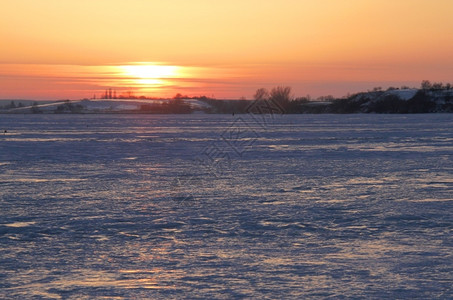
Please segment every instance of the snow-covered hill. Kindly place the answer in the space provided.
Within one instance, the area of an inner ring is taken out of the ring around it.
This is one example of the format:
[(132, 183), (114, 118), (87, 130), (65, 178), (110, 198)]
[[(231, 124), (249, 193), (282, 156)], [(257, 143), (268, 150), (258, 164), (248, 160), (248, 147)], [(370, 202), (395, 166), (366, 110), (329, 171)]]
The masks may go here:
[[(309, 113), (422, 113), (453, 112), (453, 90), (448, 84), (448, 88), (413, 89), (390, 89), (385, 91), (377, 90), (355, 94), (344, 98), (327, 101), (301, 101), (297, 99), (278, 104), (283, 108), (283, 112), (288, 114)], [(212, 113), (246, 113), (248, 108), (254, 101), (232, 100), (163, 99), (156, 100), (144, 99), (136, 99), (132, 100), (122, 99), (100, 99), (92, 100), (45, 102), (16, 103), (6, 99), (0, 107), (0, 113), (164, 113), (162, 114), (205, 112)]]
[(4, 101), (6, 105), (0, 106), (0, 112), (7, 113), (137, 113), (141, 112), (145, 113), (178, 113), (181, 107), (187, 109), (183, 112), (189, 112), (204, 111), (209, 109), (210, 105), (196, 99), (187, 99), (179, 100), (167, 99), (153, 100), (145, 99), (147, 100), (108, 99), (100, 99), (96, 100), (84, 100), (70, 101), (70, 100), (51, 102), (23, 101), (21, 102), (12, 100)]
[(395, 90), (361, 93), (349, 99), (353, 102), (360, 102), (360, 112), (394, 113), (418, 113), (441, 112), (453, 112), (453, 90), (440, 90), (404, 89), (402, 90)]

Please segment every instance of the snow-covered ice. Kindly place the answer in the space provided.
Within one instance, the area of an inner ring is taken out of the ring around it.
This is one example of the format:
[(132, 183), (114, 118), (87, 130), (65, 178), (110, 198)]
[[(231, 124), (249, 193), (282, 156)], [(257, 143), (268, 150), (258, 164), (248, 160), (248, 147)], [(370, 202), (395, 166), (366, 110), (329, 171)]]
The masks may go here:
[(453, 114), (401, 115), (359, 115), (285, 115), (281, 116), (217, 115), (0, 115), (0, 298), (9, 299), (86, 299), (249, 298), (391, 298), (453, 298)]

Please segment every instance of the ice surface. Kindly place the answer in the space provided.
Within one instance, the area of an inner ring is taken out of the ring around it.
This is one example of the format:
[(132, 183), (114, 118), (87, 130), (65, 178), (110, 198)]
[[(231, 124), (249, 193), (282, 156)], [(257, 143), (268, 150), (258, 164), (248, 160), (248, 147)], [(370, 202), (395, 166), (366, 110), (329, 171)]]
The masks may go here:
[(0, 115), (0, 130), (8, 130), (0, 139), (0, 298), (72, 299), (113, 298), (117, 299), (220, 298), (342, 298), (452, 298), (453, 272), (453, 129), (453, 114), (433, 114), (429, 115), (299, 115), (295, 116), (193, 115)]

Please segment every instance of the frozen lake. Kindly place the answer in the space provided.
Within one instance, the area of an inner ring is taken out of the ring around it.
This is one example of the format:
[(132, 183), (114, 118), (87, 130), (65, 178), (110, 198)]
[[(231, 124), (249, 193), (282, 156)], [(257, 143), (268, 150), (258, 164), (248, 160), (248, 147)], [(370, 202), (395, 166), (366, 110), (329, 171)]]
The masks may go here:
[(250, 298), (337, 298), (453, 298), (453, 114), (429, 114), (425, 115), (285, 115), (281, 116), (217, 115), (0, 115), (0, 299), (87, 299)]

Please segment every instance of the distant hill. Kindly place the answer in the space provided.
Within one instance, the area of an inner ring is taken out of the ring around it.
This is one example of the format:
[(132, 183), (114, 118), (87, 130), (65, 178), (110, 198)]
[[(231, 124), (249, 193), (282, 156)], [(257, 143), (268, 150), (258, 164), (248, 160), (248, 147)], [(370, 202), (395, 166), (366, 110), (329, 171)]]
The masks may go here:
[(41, 113), (46, 114), (87, 114), (126, 113), (139, 113), (148, 114), (155, 113), (162, 114), (185, 113), (190, 113), (198, 111), (206, 112), (211, 109), (211, 105), (196, 99), (144, 99), (146, 100), (135, 99), (131, 100), (127, 99), (108, 99), (86, 100), (72, 100), (48, 101), (14, 100), (0, 100), (0, 113), (21, 114)]
[[(326, 97), (313, 101), (307, 98), (288, 99), (284, 101), (268, 98), (259, 101), (267, 101), (267, 105), (273, 102), (278, 106), (277, 112), (288, 114), (319, 113), (445, 113), (453, 113), (453, 89), (449, 84), (445, 86), (439, 85), (427, 85), (419, 89), (413, 88), (406, 88), (402, 89), (392, 88), (387, 90), (375, 89), (371, 91), (359, 93), (341, 98)], [(134, 113), (153, 114), (196, 113), (221, 113), (228, 114), (251, 112), (250, 107), (256, 104), (251, 100), (219, 100), (207, 99), (179, 99), (129, 100), (125, 99), (117, 100), (107, 99), (46, 102), (25, 100), (0, 100), (0, 113), (55, 113), (59, 114), (70, 113)]]
[(376, 91), (361, 93), (342, 99), (338, 99), (333, 101), (326, 107), (324, 112), (335, 113), (426, 113), (449, 112), (453, 112), (453, 89), (394, 89), (396, 90)]
[(438, 113), (453, 112), (453, 91), (448, 84), (448, 88), (441, 88), (419, 89), (412, 88), (402, 89), (376, 90), (359, 93), (342, 98), (319, 101), (310, 101), (306, 98), (296, 99), (288, 102), (283, 105), (285, 113), (289, 114), (312, 113), (397, 113), (405, 114), (406, 113)]

